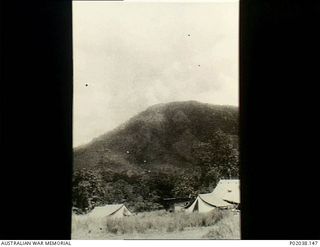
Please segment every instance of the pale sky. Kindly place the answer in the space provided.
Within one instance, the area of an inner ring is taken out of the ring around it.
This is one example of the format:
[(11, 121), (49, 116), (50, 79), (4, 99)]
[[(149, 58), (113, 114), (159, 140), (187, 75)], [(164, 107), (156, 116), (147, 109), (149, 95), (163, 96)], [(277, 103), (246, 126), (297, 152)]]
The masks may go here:
[(204, 103), (238, 105), (238, 84), (239, 2), (213, 3), (207, 2), (199, 3), (137, 3), (97, 1), (73, 1), (73, 43), (74, 65), (74, 92), (73, 137), (74, 147), (90, 142), (93, 138), (110, 131), (136, 114), (155, 104), (176, 101), (196, 100)]

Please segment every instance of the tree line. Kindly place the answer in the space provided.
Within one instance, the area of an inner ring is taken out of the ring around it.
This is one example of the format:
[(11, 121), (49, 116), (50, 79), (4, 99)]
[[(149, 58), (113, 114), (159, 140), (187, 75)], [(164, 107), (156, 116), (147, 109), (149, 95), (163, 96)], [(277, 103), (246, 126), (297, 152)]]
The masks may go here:
[(170, 197), (187, 197), (194, 198), (200, 193), (206, 193), (211, 192), (221, 178), (239, 178), (239, 154), (238, 149), (231, 137), (220, 130), (211, 134), (207, 142), (197, 142), (193, 144), (191, 151), (195, 161), (194, 167), (170, 173), (166, 173), (156, 170), (140, 174), (117, 173), (107, 169), (89, 169), (83, 168), (74, 170), (72, 187), (73, 193), (73, 206), (77, 213), (86, 213), (93, 209), (95, 206), (107, 204), (125, 203), (128, 208), (135, 212), (147, 211), (151, 211), (164, 208), (163, 198)]

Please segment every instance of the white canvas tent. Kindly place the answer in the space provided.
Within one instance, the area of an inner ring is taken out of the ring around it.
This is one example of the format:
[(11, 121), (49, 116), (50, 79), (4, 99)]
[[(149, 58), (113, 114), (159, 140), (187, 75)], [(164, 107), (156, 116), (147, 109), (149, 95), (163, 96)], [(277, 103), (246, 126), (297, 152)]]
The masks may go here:
[(96, 207), (89, 213), (89, 217), (96, 218), (112, 217), (113, 218), (120, 218), (124, 216), (129, 216), (133, 214), (128, 210), (124, 204), (115, 204), (113, 205), (108, 205), (97, 207)]
[(223, 179), (219, 181), (219, 182), (213, 192), (206, 194), (199, 194), (195, 201), (186, 209), (186, 212), (208, 212), (216, 208), (231, 208), (235, 205), (240, 204), (240, 183), (239, 179)]

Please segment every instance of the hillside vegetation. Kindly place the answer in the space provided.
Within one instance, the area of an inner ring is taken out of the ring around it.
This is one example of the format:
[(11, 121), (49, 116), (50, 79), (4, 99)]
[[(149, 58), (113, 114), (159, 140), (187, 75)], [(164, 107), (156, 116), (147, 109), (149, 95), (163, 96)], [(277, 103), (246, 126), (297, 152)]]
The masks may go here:
[(73, 205), (78, 208), (78, 212), (86, 212), (90, 210), (96, 205), (108, 203), (125, 203), (128, 208), (136, 212), (162, 209), (164, 205), (162, 199), (166, 197), (192, 197), (199, 193), (209, 192), (216, 184), (221, 177), (239, 177), (238, 146), (238, 108), (230, 106), (218, 106), (191, 101), (187, 102), (176, 102), (152, 106), (129, 120), (114, 130), (94, 139), (90, 144), (74, 149)]

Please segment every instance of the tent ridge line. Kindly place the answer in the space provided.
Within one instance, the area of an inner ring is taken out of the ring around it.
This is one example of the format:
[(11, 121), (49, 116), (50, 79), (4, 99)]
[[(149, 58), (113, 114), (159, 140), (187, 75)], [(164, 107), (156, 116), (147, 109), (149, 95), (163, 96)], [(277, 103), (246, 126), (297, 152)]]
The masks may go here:
[(119, 211), (124, 205), (123, 203), (119, 208), (109, 215), (112, 215)]

